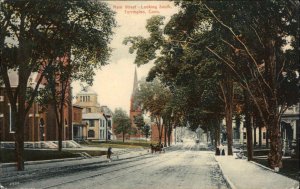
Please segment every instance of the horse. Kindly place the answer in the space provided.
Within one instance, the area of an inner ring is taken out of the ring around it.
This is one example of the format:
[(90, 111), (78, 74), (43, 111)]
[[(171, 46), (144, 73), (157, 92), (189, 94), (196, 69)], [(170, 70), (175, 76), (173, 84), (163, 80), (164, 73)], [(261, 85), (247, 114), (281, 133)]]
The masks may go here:
[(150, 144), (151, 150), (151, 152), (152, 154), (157, 152), (162, 153), (160, 152), (165, 152), (165, 149), (164, 151), (163, 146), (158, 144), (159, 145), (154, 145)]

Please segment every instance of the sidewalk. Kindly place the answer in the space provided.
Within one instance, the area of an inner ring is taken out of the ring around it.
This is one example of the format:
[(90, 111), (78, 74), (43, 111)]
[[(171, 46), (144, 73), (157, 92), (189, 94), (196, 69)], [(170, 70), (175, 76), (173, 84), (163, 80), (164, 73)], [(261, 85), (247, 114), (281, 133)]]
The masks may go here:
[[(4, 163), (0, 164), (0, 181), (5, 178), (11, 177), (19, 175), (23, 175), (36, 173), (45, 170), (53, 170), (51, 171), (71, 168), (75, 166), (90, 165), (96, 164), (99, 163), (105, 163), (109, 160), (107, 160), (105, 155), (101, 156), (97, 156), (90, 158), (86, 158), (82, 157), (76, 158), (56, 159), (50, 160), (35, 161), (25, 162), (25, 171), (16, 171), (16, 168), (15, 163)], [(129, 149), (119, 150), (115, 149), (112, 158), (113, 160), (122, 159), (126, 159), (148, 154), (148, 150), (127, 150)]]
[(247, 159), (235, 159), (236, 155), (230, 156), (215, 156), (218, 163), (227, 182), (228, 182), (232, 189), (270, 189), (268, 188), (277, 189), (299, 189), (299, 181), (295, 180), (289, 178), (276, 173), (269, 169), (259, 166), (252, 162), (248, 162)]

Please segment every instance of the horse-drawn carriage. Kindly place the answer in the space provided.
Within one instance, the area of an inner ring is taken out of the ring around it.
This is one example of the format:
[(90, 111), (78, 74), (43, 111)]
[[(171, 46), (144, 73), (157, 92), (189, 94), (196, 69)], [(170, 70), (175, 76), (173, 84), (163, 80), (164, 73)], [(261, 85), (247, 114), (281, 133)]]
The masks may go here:
[(163, 146), (163, 144), (159, 144), (155, 145), (151, 144), (150, 145), (151, 152), (152, 154), (157, 152), (162, 153), (160, 152), (165, 152), (165, 150)]

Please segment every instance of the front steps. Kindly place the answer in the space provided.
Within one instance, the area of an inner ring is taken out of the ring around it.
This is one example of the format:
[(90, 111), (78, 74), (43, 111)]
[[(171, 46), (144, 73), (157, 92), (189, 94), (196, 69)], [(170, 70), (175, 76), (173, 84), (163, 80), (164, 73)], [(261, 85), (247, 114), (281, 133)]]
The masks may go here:
[[(57, 149), (58, 147), (58, 141), (48, 141), (30, 142), (26, 142), (28, 141), (24, 142), (24, 148), (30, 148), (47, 149)], [(68, 140), (66, 141), (62, 141), (62, 147), (65, 148), (81, 148), (80, 144), (72, 140)], [(15, 142), (7, 141), (1, 141), (0, 143), (0, 147), (3, 148), (15, 148)]]

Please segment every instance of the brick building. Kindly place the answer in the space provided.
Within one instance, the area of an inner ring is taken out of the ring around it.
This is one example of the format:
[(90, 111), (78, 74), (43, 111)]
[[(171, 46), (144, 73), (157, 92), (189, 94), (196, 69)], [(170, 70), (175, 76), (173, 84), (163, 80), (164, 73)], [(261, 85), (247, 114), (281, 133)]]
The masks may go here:
[[(38, 103), (34, 103), (26, 116), (24, 131), (24, 141), (51, 141), (58, 140), (58, 127), (56, 123), (56, 119), (55, 115), (54, 106), (50, 104), (42, 106)], [(15, 132), (13, 124), (14, 122), (14, 117), (12, 114), (9, 100), (8, 99), (4, 85), (0, 85), (0, 90), (0, 141), (14, 141), (15, 136)], [(72, 107), (70, 104), (66, 104), (64, 108), (64, 121), (63, 136), (63, 140), (72, 140)], [(12, 90), (15, 90), (18, 86), (18, 75), (16, 71), (9, 70), (9, 76)], [(40, 76), (36, 73), (32, 73), (29, 80), (28, 87), (35, 86), (35, 83)], [(67, 92), (67, 96), (71, 98), (71, 88), (69, 87)], [(43, 84), (40, 85), (43, 86)]]

